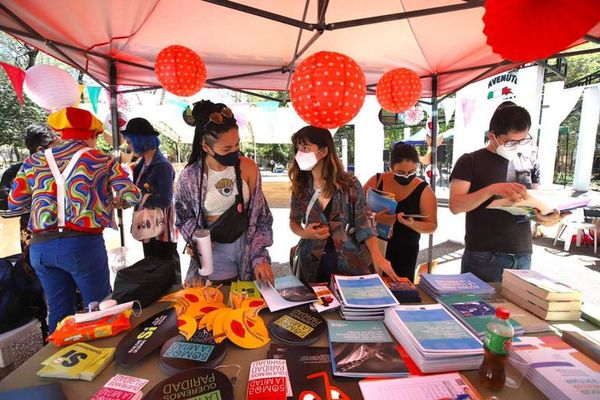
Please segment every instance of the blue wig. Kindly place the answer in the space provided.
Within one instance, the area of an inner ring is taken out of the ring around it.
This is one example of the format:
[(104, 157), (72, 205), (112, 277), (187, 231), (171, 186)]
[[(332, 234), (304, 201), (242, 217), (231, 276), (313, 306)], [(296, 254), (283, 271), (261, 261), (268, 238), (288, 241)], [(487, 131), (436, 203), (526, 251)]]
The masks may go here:
[(160, 140), (158, 136), (154, 135), (144, 135), (126, 134), (125, 137), (130, 140), (134, 153), (141, 155), (142, 154), (149, 150), (158, 149), (160, 144)]

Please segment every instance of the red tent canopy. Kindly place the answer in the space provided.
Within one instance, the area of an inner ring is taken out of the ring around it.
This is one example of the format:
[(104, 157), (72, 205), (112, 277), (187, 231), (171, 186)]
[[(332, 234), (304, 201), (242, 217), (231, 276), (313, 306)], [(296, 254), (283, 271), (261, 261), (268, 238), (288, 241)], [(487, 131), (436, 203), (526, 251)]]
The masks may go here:
[[(0, 29), (83, 71), (104, 84), (108, 84), (110, 59), (117, 60), (117, 84), (133, 86), (159, 86), (153, 71), (155, 57), (162, 48), (174, 44), (186, 46), (197, 52), (206, 64), (208, 72), (207, 87), (228, 87), (241, 89), (286, 90), (297, 48), (301, 50), (308, 42), (312, 43), (298, 60), (321, 50), (341, 52), (355, 59), (366, 73), (367, 83), (373, 87), (383, 73), (396, 67), (410, 68), (423, 78), (423, 96), (431, 96), (431, 75), (438, 75), (438, 95), (450, 92), (473, 80), (483, 78), (517, 66), (492, 52), (483, 33), (483, 0), (386, 0), (286, 1), (246, 0), (243, 4), (225, 0), (85, 0), (14, 0), (0, 4)], [(600, 37), (600, 23), (589, 34)]]

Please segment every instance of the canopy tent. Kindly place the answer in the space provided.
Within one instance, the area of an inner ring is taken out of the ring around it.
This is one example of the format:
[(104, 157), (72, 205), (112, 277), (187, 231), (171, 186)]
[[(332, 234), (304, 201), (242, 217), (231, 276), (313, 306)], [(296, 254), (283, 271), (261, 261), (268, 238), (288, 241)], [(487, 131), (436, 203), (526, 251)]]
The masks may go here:
[[(484, 0), (343, 0), (292, 1), (245, 0), (243, 4), (227, 0), (91, 0), (83, 1), (61, 0), (14, 0), (0, 2), (0, 29), (83, 71), (111, 92), (111, 109), (114, 133), (118, 130), (116, 102), (117, 85), (154, 88), (159, 85), (153, 71), (155, 57), (162, 48), (174, 44), (186, 46), (198, 53), (206, 63), (208, 74), (207, 87), (237, 89), (287, 90), (295, 63), (320, 50), (336, 51), (352, 57), (364, 69), (370, 94), (382, 73), (397, 67), (410, 68), (422, 77), (423, 97), (431, 98), (434, 142), (437, 132), (437, 98), (461, 88), (469, 83), (518, 66), (494, 53), (486, 43), (482, 21)], [(588, 33), (594, 41), (600, 35), (600, 22)], [(431, 162), (436, 163), (435, 142)], [(570, 45), (583, 43), (583, 38)], [(435, 189), (435, 175), (431, 183)]]
[[(368, 84), (374, 85), (383, 72), (399, 66), (410, 68), (424, 78), (437, 75), (437, 95), (445, 94), (469, 82), (516, 66), (493, 53), (482, 32), (483, 0), (466, 1), (454, 0), (381, 0), (374, 2), (359, 0), (329, 1), (285, 1), (247, 0), (244, 4), (223, 0), (127, 0), (90, 0), (83, 2), (67, 0), (15, 0), (0, 4), (0, 29), (82, 70), (105, 86), (110, 83), (109, 67), (112, 59), (117, 62), (116, 85), (151, 87), (159, 85), (153, 71), (155, 57), (162, 48), (174, 44), (184, 45), (197, 52), (206, 63), (208, 72), (207, 87), (228, 87), (242, 89), (285, 90), (297, 55), (306, 49), (299, 59), (321, 50), (337, 51), (354, 58), (365, 71)], [(423, 79), (423, 97), (432, 97), (431, 79)], [(589, 34), (600, 36), (600, 23)]]

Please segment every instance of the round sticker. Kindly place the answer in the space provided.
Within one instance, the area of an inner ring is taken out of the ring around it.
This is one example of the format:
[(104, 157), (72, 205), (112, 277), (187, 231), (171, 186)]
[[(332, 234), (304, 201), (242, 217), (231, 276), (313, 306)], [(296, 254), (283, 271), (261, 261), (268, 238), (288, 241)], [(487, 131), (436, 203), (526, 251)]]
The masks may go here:
[(288, 312), (277, 315), (273, 319), (268, 325), (268, 329), (273, 339), (285, 344), (296, 345), (307, 345), (316, 342), (324, 331), (326, 326), (325, 320), (319, 314), (311, 312), (304, 308), (297, 308)]
[(161, 347), (160, 356), (161, 368), (166, 372), (171, 374), (192, 368), (202, 367), (211, 368), (219, 365), (225, 356), (226, 352), (226, 344), (217, 344), (212, 337), (211, 333), (206, 330), (199, 330), (187, 341), (183, 336), (179, 335), (170, 339)]

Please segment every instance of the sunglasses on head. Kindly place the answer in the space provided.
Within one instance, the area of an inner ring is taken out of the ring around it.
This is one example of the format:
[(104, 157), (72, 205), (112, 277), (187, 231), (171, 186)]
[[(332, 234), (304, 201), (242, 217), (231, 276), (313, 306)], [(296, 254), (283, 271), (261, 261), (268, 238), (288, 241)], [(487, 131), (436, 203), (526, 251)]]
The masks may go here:
[(232, 118), (233, 116), (232, 110), (228, 107), (224, 107), (220, 112), (214, 112), (209, 115), (209, 118), (207, 122), (204, 126), (203, 128), (206, 128), (209, 123), (220, 124), (224, 123), (223, 122), (223, 117), (228, 118)]

